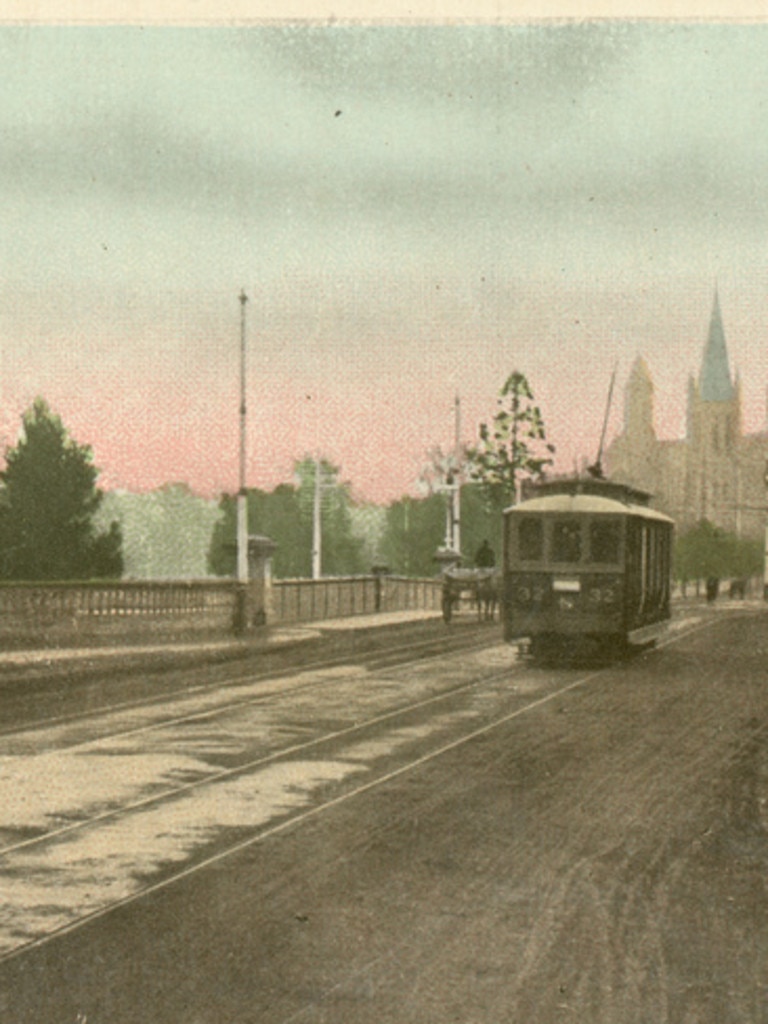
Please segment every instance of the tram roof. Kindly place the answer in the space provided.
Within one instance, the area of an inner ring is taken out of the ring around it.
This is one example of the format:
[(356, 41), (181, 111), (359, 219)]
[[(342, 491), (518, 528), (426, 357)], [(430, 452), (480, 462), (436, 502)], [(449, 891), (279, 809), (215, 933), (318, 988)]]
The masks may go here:
[(506, 513), (535, 513), (604, 514), (636, 516), (661, 522), (672, 523), (672, 519), (663, 513), (650, 507), (647, 503), (650, 497), (647, 493), (625, 485), (602, 480), (573, 479), (553, 481), (537, 486), (529, 497), (518, 505), (507, 509)]
[(557, 494), (588, 495), (598, 496), (634, 504), (648, 506), (652, 495), (648, 492), (626, 483), (608, 480), (600, 476), (581, 477), (574, 476), (570, 477), (562, 477), (540, 482), (531, 486), (529, 493), (530, 498)]

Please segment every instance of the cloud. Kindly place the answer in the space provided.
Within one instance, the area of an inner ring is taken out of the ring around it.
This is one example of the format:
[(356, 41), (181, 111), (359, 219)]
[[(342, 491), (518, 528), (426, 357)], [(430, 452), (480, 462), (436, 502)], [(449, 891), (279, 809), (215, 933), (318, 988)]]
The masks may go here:
[(584, 90), (620, 65), (631, 42), (628, 28), (620, 23), (599, 25), (568, 24), (497, 26), (464, 25), (422, 26), (290, 26), (270, 28), (255, 36), (242, 35), (243, 46), (274, 59), (285, 74), (306, 89), (318, 90), (330, 95), (362, 95), (408, 103), (411, 98), (474, 100), (478, 111), (489, 104), (496, 107), (514, 99), (515, 91), (532, 94), (541, 100)]
[[(295, 27), (201, 31), (119, 29), (0, 34), (8, 67), (0, 182), (44, 238), (43, 218), (72, 228), (73, 238), (90, 222), (111, 228), (106, 244), (136, 252), (132, 262), (140, 264), (142, 247), (172, 252), (174, 233), (185, 261), (197, 236), (219, 264), (228, 268), (259, 254), (261, 239), (280, 258), (303, 251), (310, 262), (330, 251), (344, 273), (364, 242), (369, 259), (384, 264), (410, 251), (424, 261), (453, 250), (459, 263), (495, 246), (504, 260), (505, 239), (538, 243), (542, 265), (567, 246), (627, 244), (645, 225), (707, 231), (715, 216), (731, 230), (762, 230), (768, 142), (759, 127), (767, 77), (757, 58), (768, 36), (758, 31), (620, 23), (498, 27)], [(713, 125), (728, 144), (713, 144)], [(735, 74), (746, 51), (747, 71)]]
[[(132, 29), (0, 30), (0, 185), (4, 214), (3, 370), (9, 393), (26, 387), (70, 395), (91, 368), (112, 382), (168, 381), (193, 367), (206, 400), (220, 377), (235, 380), (240, 286), (252, 295), (248, 313), (261, 375), (284, 396), (337, 389), (339, 407), (366, 382), (400, 396), (402, 379), (412, 390), (397, 416), (409, 422), (412, 393), (428, 377), (434, 400), (450, 409), (454, 388), (490, 399), (511, 364), (522, 364), (552, 396), (575, 364), (603, 390), (606, 360), (623, 346), (667, 358), (671, 338), (682, 337), (697, 360), (717, 271), (732, 318), (734, 350), (751, 351), (737, 331), (737, 277), (754, 282), (753, 308), (761, 309), (768, 203), (768, 27), (623, 22), (514, 26)], [(563, 391), (563, 422), (574, 403)], [(341, 436), (340, 415), (329, 429)]]

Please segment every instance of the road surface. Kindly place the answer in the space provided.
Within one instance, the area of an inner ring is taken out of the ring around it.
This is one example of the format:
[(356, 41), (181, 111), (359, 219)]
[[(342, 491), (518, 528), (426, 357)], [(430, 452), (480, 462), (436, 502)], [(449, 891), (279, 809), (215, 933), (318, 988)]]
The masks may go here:
[(311, 668), (270, 679), (218, 681), (216, 686), (8, 731), (0, 739), (0, 893), (0, 1020), (13, 1024), (289, 1024), (548, 1024), (572, 1020), (584, 1024), (764, 1024), (768, 1019), (768, 617), (764, 610), (721, 606), (679, 618), (668, 643), (618, 667), (546, 669), (515, 661), (493, 633), (475, 650), (400, 664), (386, 661)]

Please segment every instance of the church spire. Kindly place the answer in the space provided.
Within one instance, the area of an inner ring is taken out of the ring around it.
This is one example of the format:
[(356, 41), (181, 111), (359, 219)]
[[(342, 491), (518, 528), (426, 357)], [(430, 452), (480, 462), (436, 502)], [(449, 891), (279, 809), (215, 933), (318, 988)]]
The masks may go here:
[(654, 387), (649, 369), (644, 359), (638, 355), (631, 369), (626, 389), (625, 410), (625, 429), (627, 434), (635, 438), (645, 437), (654, 435), (654, 412), (653, 408), (654, 392)]
[(730, 374), (728, 358), (718, 292), (716, 287), (708, 335), (703, 357), (699, 381), (699, 389), (701, 400), (708, 402), (713, 401), (722, 402), (731, 401), (734, 391)]

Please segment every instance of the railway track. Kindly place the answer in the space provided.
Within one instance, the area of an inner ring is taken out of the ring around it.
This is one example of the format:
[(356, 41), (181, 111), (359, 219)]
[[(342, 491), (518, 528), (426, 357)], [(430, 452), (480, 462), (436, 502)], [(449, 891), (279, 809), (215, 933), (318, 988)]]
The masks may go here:
[(2, 734), (0, 755), (6, 767), (0, 781), (0, 881), (6, 901), (0, 920), (0, 961), (9, 959), (223, 858), (354, 798), (590, 681), (606, 670), (548, 672), (512, 664), (508, 647), (484, 643), (437, 655), (426, 643), (403, 645), (392, 665), (389, 652), (354, 667), (321, 660), (282, 680), (236, 675), (197, 692), (46, 723), (44, 727)]
[[(25, 729), (34, 730), (98, 715), (108, 711), (118, 711), (161, 703), (170, 699), (274, 679), (277, 674), (292, 671), (308, 672), (348, 664), (351, 653), (344, 644), (327, 651), (313, 652), (308, 659), (295, 651), (269, 651), (259, 658), (259, 669), (251, 665), (235, 669), (225, 666), (186, 667), (182, 670), (131, 671), (143, 680), (136, 694), (126, 698), (119, 695), (125, 687), (117, 686), (109, 668), (103, 668), (95, 683), (64, 677), (64, 683), (56, 682), (57, 689), (73, 690), (73, 710), (52, 715), (47, 709), (50, 702), (45, 691), (20, 697), (28, 710), (22, 712), (24, 720), (0, 726), (0, 739)], [(487, 625), (463, 624), (461, 630), (449, 632), (442, 629), (427, 637), (406, 638), (384, 646), (384, 637), (375, 637), (356, 652), (356, 659), (362, 664), (375, 668), (482, 648), (493, 641)], [(7, 712), (13, 701), (7, 690), (0, 697), (0, 702), (6, 709), (6, 721), (12, 716)], [(120, 671), (121, 680), (129, 673)], [(78, 693), (84, 696), (78, 701)]]

